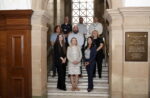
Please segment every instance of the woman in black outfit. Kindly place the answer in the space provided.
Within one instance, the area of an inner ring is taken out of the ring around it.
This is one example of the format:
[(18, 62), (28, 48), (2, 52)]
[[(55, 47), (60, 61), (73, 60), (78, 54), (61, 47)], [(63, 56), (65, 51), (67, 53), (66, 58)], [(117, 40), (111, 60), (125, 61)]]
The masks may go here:
[[(99, 32), (95, 30), (92, 32), (93, 40), (94, 38), (93, 42), (97, 49), (97, 53), (96, 58), (97, 65), (99, 78), (101, 78), (102, 74), (102, 63), (104, 56), (103, 48), (104, 44), (103, 39), (99, 37), (98, 33)], [(95, 67), (93, 75), (93, 77), (96, 77), (96, 67)]]
[(56, 62), (57, 69), (58, 75), (57, 88), (61, 90), (66, 90), (65, 78), (66, 76), (66, 48), (63, 35), (61, 34), (60, 33), (57, 37), (56, 41), (54, 45), (54, 55)]
[(93, 45), (93, 38), (92, 37), (88, 37), (87, 41), (87, 45), (84, 52), (85, 55), (84, 56), (85, 59), (84, 59), (87, 72), (88, 76), (88, 86), (87, 91), (90, 92), (92, 91), (94, 86), (93, 83), (93, 74), (96, 63), (95, 59), (97, 51), (96, 53), (96, 46)]

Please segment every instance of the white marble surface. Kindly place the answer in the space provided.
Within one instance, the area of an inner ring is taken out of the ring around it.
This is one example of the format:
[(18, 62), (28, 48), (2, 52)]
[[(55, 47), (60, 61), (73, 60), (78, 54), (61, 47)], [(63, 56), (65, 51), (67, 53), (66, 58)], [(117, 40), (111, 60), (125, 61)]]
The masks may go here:
[(16, 9), (31, 9), (31, 1), (33, 0), (0, 0), (0, 10), (10, 10), (13, 9), (11, 10)]
[(124, 4), (126, 8), (127, 7), (146, 7), (146, 6), (150, 7), (150, 0), (125, 0)]

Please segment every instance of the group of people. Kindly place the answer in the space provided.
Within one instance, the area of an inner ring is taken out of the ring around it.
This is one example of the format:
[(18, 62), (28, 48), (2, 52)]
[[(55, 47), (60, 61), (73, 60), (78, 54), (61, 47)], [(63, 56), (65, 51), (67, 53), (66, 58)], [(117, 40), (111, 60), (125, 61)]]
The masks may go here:
[[(97, 65), (99, 78), (101, 78), (102, 70), (102, 62), (104, 57), (103, 46), (104, 48), (104, 43), (103, 38), (99, 37), (103, 30), (102, 24), (98, 22), (98, 18), (96, 17), (92, 18), (94, 22), (90, 25), (88, 29), (87, 30), (87, 26), (83, 23), (83, 19), (81, 16), (79, 19), (79, 24), (73, 26), (73, 30), (72, 31), (72, 26), (73, 25), (69, 24), (69, 18), (67, 17), (65, 17), (64, 22), (64, 24), (60, 25), (62, 26), (58, 25), (54, 28), (54, 32), (51, 36), (50, 40), (53, 48), (53, 77), (55, 77), (57, 71), (58, 75), (57, 88), (61, 90), (67, 90), (66, 87), (65, 81), (66, 73), (66, 66), (68, 66), (68, 72), (72, 86), (71, 90), (74, 91), (79, 91), (80, 89), (78, 86), (79, 76), (82, 76), (82, 65), (86, 67), (87, 72), (88, 76), (88, 86), (87, 90), (88, 92), (92, 91), (94, 87), (93, 82), (93, 78), (96, 77), (96, 67)], [(86, 36), (87, 34), (91, 36)]]

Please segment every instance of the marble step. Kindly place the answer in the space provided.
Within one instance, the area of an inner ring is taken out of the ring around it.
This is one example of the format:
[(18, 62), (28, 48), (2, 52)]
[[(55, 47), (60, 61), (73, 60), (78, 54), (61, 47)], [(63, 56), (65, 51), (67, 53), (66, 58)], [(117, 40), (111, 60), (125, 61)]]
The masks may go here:
[[(87, 71), (86, 70), (82, 70), (82, 73), (87, 73)], [(108, 73), (108, 71), (102, 71), (102, 73)], [(96, 74), (98, 72), (96, 69)], [(68, 70), (65, 72), (68, 73)], [(51, 70), (51, 72), (52, 72), (52, 71)]]
[[(108, 80), (108, 77), (105, 77), (99, 78), (97, 74), (95, 78), (92, 79), (97, 80), (104, 80), (102, 79)], [(87, 80), (89, 78), (86, 76), (78, 78), (81, 80)], [(57, 76), (53, 77), (50, 76), (49, 75), (48, 80), (51, 79), (49, 80), (53, 79), (57, 79), (58, 77)], [(66, 80), (69, 79), (70, 79), (67, 74), (66, 76)]]
[[(108, 73), (104, 72), (102, 72), (102, 77), (108, 77)], [(83, 77), (87, 77), (87, 72), (82, 72), (82, 75)], [(98, 73), (96, 71), (96, 75), (98, 78)], [(68, 77), (68, 74), (66, 72), (66, 77)]]
[[(110, 86), (106, 85), (108, 86), (104, 85), (100, 85), (98, 86), (94, 84), (94, 89), (98, 90), (101, 89), (107, 89), (108, 92), (108, 87)], [(87, 89), (88, 85), (78, 85), (78, 87), (82, 90), (83, 89)], [(50, 89), (54, 89), (58, 86), (56, 85), (47, 85), (47, 88)], [(72, 87), (70, 83), (69, 85), (67, 84), (66, 84), (66, 88), (69, 89), (73, 88)]]
[(109, 98), (109, 95), (107, 94), (93, 94), (95, 95), (88, 93), (90, 94), (84, 94), (80, 93), (82, 94), (74, 93), (76, 94), (69, 93), (66, 95), (62, 93), (51, 93), (53, 94), (49, 93), (48, 94), (48, 98), (78, 98), (76, 97), (81, 98)]
[[(109, 84), (107, 83), (94, 83), (95, 86), (102, 87), (109, 87)], [(48, 81), (47, 86), (55, 86), (56, 88), (57, 82), (53, 83), (49, 83)], [(83, 86), (87, 86), (89, 84), (87, 83), (79, 83), (78, 86), (82, 87)], [(71, 83), (66, 83), (67, 86), (71, 86)]]
[[(106, 75), (102, 75), (102, 78), (99, 78), (97, 73), (96, 76), (97, 77), (92, 78), (96, 80), (96, 79), (100, 80), (99, 79), (108, 79), (107, 73)], [(88, 78), (87, 74), (82, 74), (83, 77), (79, 77), (79, 79), (87, 79)], [(57, 79), (58, 78), (57, 74), (55, 77), (49, 76), (48, 75), (48, 79)], [(68, 74), (67, 76), (66, 74), (66, 79), (70, 79)]]
[[(87, 74), (87, 71), (86, 70), (82, 70), (82, 74)], [(102, 74), (108, 74), (108, 72), (106, 71), (102, 71)], [(50, 71), (51, 75), (53, 72), (54, 71)], [(68, 70), (67, 69), (66, 74), (68, 74)], [(96, 75), (98, 72), (99, 71), (96, 71)]]
[[(108, 79), (108, 76), (106, 75), (107, 76), (103, 75), (102, 74), (102, 78), (97, 77), (99, 76), (97, 74), (96, 77), (93, 79), (101, 79), (105, 78), (103, 79)], [(79, 78), (80, 80), (83, 79), (88, 79), (87, 75), (85, 74), (86, 75), (81, 75), (83, 76)], [(49, 76), (53, 79), (58, 79), (58, 77), (56, 75), (55, 77)], [(66, 79), (71, 79), (67, 76), (69, 75), (66, 75)]]
[[(102, 71), (108, 71), (108, 67), (102, 67)], [(81, 70), (86, 71), (86, 68), (84, 67), (81, 68), (83, 69)], [(97, 72), (97, 67), (96, 70)], [(67, 69), (68, 69), (68, 68), (67, 67)]]
[[(96, 82), (99, 83), (108, 83), (108, 78), (103, 78), (99, 79), (94, 79), (93, 82), (96, 83)], [(48, 78), (48, 82), (53, 83), (53, 82), (57, 82), (57, 78)], [(79, 83), (85, 83), (86, 82), (87, 84), (88, 80), (89, 79), (79, 79)], [(66, 82), (70, 83), (70, 79), (68, 78), (67, 77)]]
[[(56, 88), (48, 88), (47, 92), (52, 94), (53, 93), (57, 93), (55, 92), (60, 93), (64, 93), (65, 95), (69, 93), (73, 93), (72, 94), (76, 93), (81, 94), (81, 93), (84, 94), (88, 94), (87, 89), (87, 88), (82, 89), (81, 87), (80, 90), (81, 91), (71, 91), (71, 88), (67, 88), (67, 91), (60, 90)], [(107, 89), (103, 88), (104, 89), (98, 89), (94, 88), (90, 93), (91, 94), (95, 95), (93, 94), (99, 94), (103, 93), (108, 94), (109, 90), (108, 92), (109, 89), (105, 88)]]
[[(102, 72), (102, 76), (108, 76), (108, 72)], [(87, 71), (82, 71), (82, 75), (85, 76), (87, 76)], [(66, 77), (68, 74), (68, 70), (66, 73)], [(98, 76), (98, 72), (96, 72), (96, 76)], [(52, 72), (51, 71), (51, 75), (48, 76), (52, 76)], [(57, 76), (57, 73), (56, 74)]]

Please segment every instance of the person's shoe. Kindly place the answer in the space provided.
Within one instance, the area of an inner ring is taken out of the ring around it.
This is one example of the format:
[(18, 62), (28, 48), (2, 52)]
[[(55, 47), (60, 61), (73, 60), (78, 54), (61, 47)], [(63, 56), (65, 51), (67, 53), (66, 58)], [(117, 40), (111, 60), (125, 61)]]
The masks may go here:
[(80, 91), (80, 88), (76, 87), (76, 91)]
[(93, 75), (93, 78), (96, 78), (96, 75)]
[(61, 88), (57, 87), (57, 89), (65, 91), (67, 91), (67, 89), (65, 88)]
[(81, 78), (84, 76), (81, 74), (78, 76)]
[(73, 87), (72, 86), (71, 91), (75, 91), (75, 88)]
[(99, 78), (102, 78), (102, 76), (99, 76)]
[(68, 78), (70, 78), (70, 75), (68, 75)]
[(90, 92), (94, 89), (87, 89), (88, 92)]
[(61, 90), (67, 91), (67, 89), (65, 88)]
[(55, 74), (51, 76), (53, 77), (57, 76), (55, 75)]

